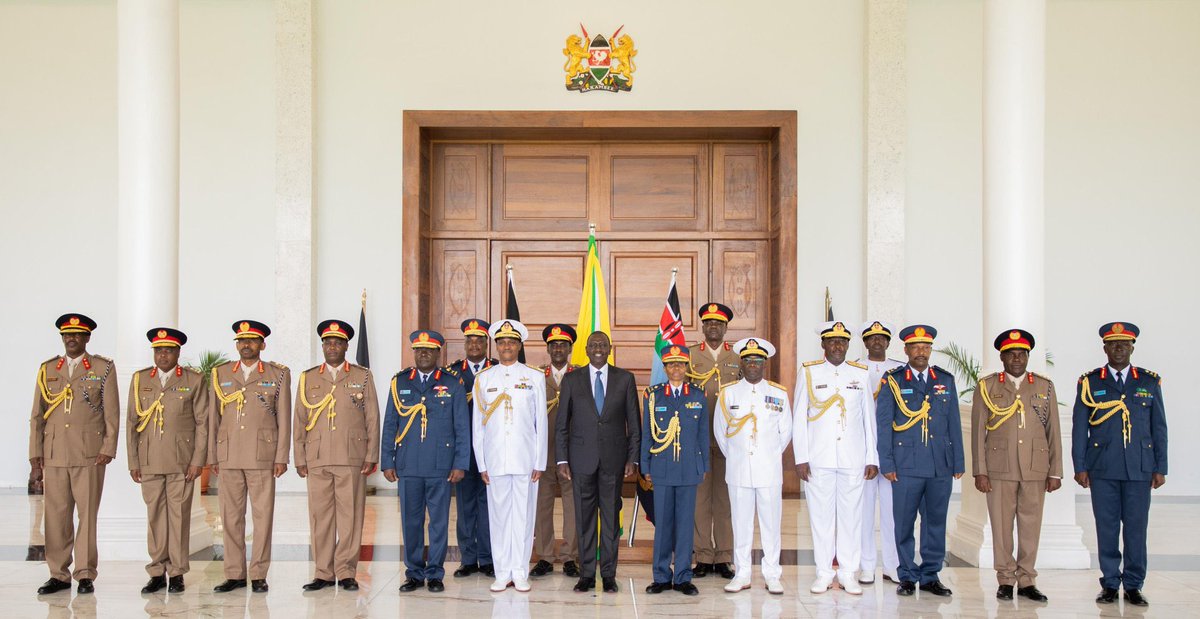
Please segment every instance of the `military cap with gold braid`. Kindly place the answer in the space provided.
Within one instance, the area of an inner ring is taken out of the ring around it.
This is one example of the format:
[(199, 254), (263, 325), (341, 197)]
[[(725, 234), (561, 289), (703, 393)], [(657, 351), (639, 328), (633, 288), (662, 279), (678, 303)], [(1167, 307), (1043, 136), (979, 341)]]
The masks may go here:
[(505, 319), (490, 326), (488, 332), (493, 340), (497, 340), (509, 338), (518, 340), (522, 342), (526, 340), (528, 336), (528, 330), (522, 323), (516, 320), (509, 319)]
[(864, 339), (873, 335), (883, 335), (891, 339), (894, 330), (890, 324), (880, 321), (873, 321), (865, 323), (861, 326), (861, 337)]
[(1035, 340), (1031, 333), (1022, 329), (1011, 329), (1000, 334), (995, 338), (994, 343), (995, 349), (1001, 352), (1011, 349), (1032, 350), (1035, 344)]
[(900, 331), (899, 337), (905, 345), (911, 344), (922, 343), (932, 344), (937, 334), (937, 330), (933, 326), (917, 324), (906, 327)]
[(662, 363), (666, 364), (674, 362), (681, 362), (686, 363), (690, 361), (690, 352), (688, 347), (677, 345), (672, 345), (668, 346), (664, 346), (660, 354)]
[(733, 347), (734, 351), (738, 353), (740, 357), (758, 356), (765, 359), (774, 356), (776, 351), (773, 345), (764, 339), (753, 337), (742, 339), (735, 343)]
[(242, 320), (233, 323), (232, 329), (235, 333), (235, 339), (258, 338), (266, 339), (271, 333), (270, 328), (265, 324), (261, 322), (252, 320)]
[(1110, 322), (1100, 327), (1099, 333), (1103, 341), (1135, 341), (1140, 334), (1140, 329), (1134, 324), (1127, 322)]
[(461, 323), (460, 327), (464, 336), (478, 336), (487, 337), (490, 324), (487, 322), (477, 318), (469, 318)]
[(702, 306), (698, 312), (699, 316), (702, 321), (711, 319), (723, 321), (727, 323), (731, 321), (733, 313), (730, 307), (719, 303), (711, 302)]
[(577, 333), (575, 329), (568, 325), (560, 323), (554, 323), (545, 327), (542, 332), (542, 339), (547, 343), (554, 341), (566, 341), (573, 344), (577, 337)]
[(843, 322), (839, 321), (827, 321), (818, 326), (816, 331), (822, 339), (838, 338), (851, 339), (851, 334), (846, 328)]
[(322, 321), (317, 328), (318, 335), (322, 339), (329, 337), (335, 337), (347, 340), (354, 338), (354, 329), (349, 323), (339, 320), (331, 319)]
[(416, 330), (409, 335), (412, 349), (422, 348), (439, 349), (443, 347), (445, 342), (444, 338), (439, 332), (430, 330)]
[(167, 347), (180, 347), (186, 343), (188, 338), (183, 332), (176, 329), (165, 327), (159, 327), (148, 330), (146, 336), (151, 343), (152, 348)]
[(97, 328), (97, 323), (92, 319), (82, 314), (73, 313), (63, 315), (58, 318), (55, 323), (60, 333), (89, 333)]

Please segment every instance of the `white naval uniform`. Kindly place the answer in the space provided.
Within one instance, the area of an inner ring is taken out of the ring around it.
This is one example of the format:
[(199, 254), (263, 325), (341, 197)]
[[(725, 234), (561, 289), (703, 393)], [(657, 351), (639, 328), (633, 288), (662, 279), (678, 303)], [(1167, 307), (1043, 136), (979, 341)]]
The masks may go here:
[[(837, 365), (822, 360), (805, 364), (798, 373), (793, 433), (795, 462), (809, 464), (810, 472), (805, 494), (807, 500), (814, 547), (814, 556), (818, 578), (832, 579), (834, 575), (833, 562), (836, 556), (843, 581), (853, 577), (861, 561), (862, 503), (865, 467), (878, 464), (874, 399), (867, 369), (847, 362)], [(827, 402), (839, 395), (845, 404), (830, 403), (823, 413), (811, 400)]]
[[(538, 482), (531, 480), (531, 472), (545, 470), (548, 445), (548, 425), (544, 372), (525, 364), (515, 363), (511, 365), (495, 365), (476, 375), (473, 392), (472, 438), (479, 472), (488, 474), (487, 498), (491, 547), (496, 580), (526, 580), (532, 550)], [(484, 413), (487, 407), (506, 394), (511, 400), (498, 406), (484, 425)]]
[[(863, 497), (863, 511), (861, 572), (873, 574), (876, 567), (877, 554), (875, 539), (875, 524), (876, 502), (879, 509), (879, 525), (880, 549), (882, 551), (884, 572), (896, 576), (899, 565), (892, 508), (892, 483), (881, 474), (873, 480), (864, 482)], [(870, 390), (874, 395), (873, 400), (877, 398), (884, 374), (894, 368), (903, 366), (906, 362), (890, 359), (882, 361), (872, 361), (868, 359), (859, 359), (858, 363), (868, 366)]]
[[(782, 456), (790, 441), (792, 432), (791, 409), (787, 392), (782, 388), (764, 379), (754, 385), (744, 379), (722, 388), (714, 414), (714, 436), (727, 461), (725, 476), (730, 496), (734, 546), (735, 579), (750, 580), (755, 510), (764, 554), (761, 563), (762, 576), (767, 580), (778, 579), (783, 574), (780, 565), (782, 502)], [(727, 437), (726, 413), (735, 421), (753, 415), (733, 437)]]

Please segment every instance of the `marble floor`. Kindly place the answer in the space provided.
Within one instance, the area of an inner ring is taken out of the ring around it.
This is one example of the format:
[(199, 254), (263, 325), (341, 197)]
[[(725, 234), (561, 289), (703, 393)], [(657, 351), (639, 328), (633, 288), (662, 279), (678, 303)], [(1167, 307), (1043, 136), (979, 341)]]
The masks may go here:
[[(403, 579), (395, 495), (370, 496), (362, 562), (359, 568), (360, 591), (352, 593), (329, 589), (303, 594), (299, 586), (311, 579), (305, 496), (289, 494), (279, 495), (269, 594), (252, 594), (247, 590), (215, 595), (211, 587), (223, 579), (218, 547), (196, 551), (183, 595), (141, 595), (138, 591), (147, 578), (140, 561), (110, 561), (101, 556), (95, 595), (78, 595), (72, 591), (39, 597), (33, 592), (47, 577), (45, 565), (37, 560), (40, 543), (40, 497), (0, 492), (0, 511), (8, 516), (0, 522), (0, 599), (3, 603), (2, 617), (321, 617), (389, 617), (434, 614), (445, 617), (791, 617), (1095, 617), (1099, 616), (1200, 617), (1200, 538), (1178, 534), (1200, 516), (1200, 503), (1188, 499), (1156, 500), (1151, 514), (1150, 573), (1145, 591), (1153, 604), (1147, 608), (1093, 603), (1098, 587), (1096, 570), (1042, 570), (1038, 585), (1051, 599), (1048, 603), (1000, 602), (994, 598), (994, 573), (970, 567), (947, 567), (942, 580), (956, 592), (949, 600), (918, 594), (915, 598), (899, 599), (888, 582), (865, 586), (862, 597), (836, 590), (816, 596), (806, 590), (814, 575), (803, 500), (786, 500), (784, 531), (784, 596), (768, 595), (756, 567), (754, 589), (727, 595), (721, 588), (725, 581), (710, 577), (694, 580), (702, 594), (690, 598), (673, 592), (650, 596), (643, 591), (650, 580), (650, 567), (643, 562), (653, 527), (641, 519), (632, 551), (624, 545), (618, 573), (619, 594), (573, 593), (574, 580), (557, 572), (534, 581), (531, 593), (489, 593), (490, 579), (477, 575), (462, 579), (447, 576), (445, 593), (433, 594), (423, 590), (403, 595), (396, 590)], [(1090, 508), (1079, 502), (1078, 521), (1085, 529), (1085, 541), (1094, 554)], [(219, 528), (214, 497), (203, 497), (210, 523)]]

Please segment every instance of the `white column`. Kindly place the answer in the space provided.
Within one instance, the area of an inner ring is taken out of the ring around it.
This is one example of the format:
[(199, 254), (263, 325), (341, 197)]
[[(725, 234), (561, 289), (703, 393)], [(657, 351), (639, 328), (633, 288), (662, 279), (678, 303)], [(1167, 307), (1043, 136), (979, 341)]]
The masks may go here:
[[(176, 326), (178, 319), (179, 159), (179, 0), (119, 0), (117, 4), (118, 40), (118, 288), (117, 363), (122, 405), (126, 404), (129, 380), (134, 371), (153, 363), (145, 332), (155, 326)], [(117, 457), (108, 469), (97, 531), (100, 556), (105, 560), (138, 560), (146, 557), (146, 513), (139, 487), (130, 480), (125, 445), (130, 428), (124, 424), (124, 409)], [(192, 551), (211, 546), (213, 536), (197, 499), (192, 514)]]
[[(1046, 342), (1052, 339), (1045, 331), (1044, 134), (1045, 80), (1045, 0), (984, 0), (983, 132), (983, 282), (984, 372), (999, 369), (999, 359), (992, 346), (993, 338), (1003, 331), (1019, 326), (1033, 333), (1038, 342), (1030, 359), (1030, 370), (1044, 373)], [(1082, 542), (1082, 531), (1075, 521), (1075, 485), (1066, 479), (1061, 489), (1046, 498), (1038, 565), (1044, 568), (1088, 568), (1091, 559)], [(992, 565), (992, 545), (985, 498), (967, 481), (963, 485), (962, 508), (949, 544), (952, 552), (964, 560), (986, 567)], [(1064, 457), (1069, 454), (1070, 408), (1063, 415)]]

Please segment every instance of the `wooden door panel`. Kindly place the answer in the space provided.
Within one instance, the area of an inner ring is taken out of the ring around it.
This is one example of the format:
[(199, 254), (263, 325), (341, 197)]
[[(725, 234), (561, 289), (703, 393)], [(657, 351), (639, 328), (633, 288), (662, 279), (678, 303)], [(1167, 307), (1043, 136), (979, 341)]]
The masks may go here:
[(447, 338), (446, 354), (455, 359), (461, 351), (462, 334), (460, 328), (462, 321), (472, 317), (487, 318), (489, 305), (489, 257), (487, 253), (487, 240), (432, 240), (431, 245), (431, 303), (430, 324), (424, 327), (438, 331)]
[(598, 181), (599, 176), (598, 147), (584, 144), (505, 144), (493, 146), (493, 196), (492, 214), (493, 228), (498, 231), (533, 231), (569, 227), (586, 230), (586, 226), (595, 211), (600, 189)]
[(767, 231), (768, 227), (769, 176), (767, 172), (767, 144), (714, 144), (713, 149), (713, 171), (712, 175), (713, 197), (712, 219), (714, 231)]
[(507, 301), (506, 265), (513, 265), (514, 281), (522, 322), (528, 327), (530, 334), (525, 346), (527, 363), (539, 365), (548, 361), (541, 335), (542, 328), (551, 323), (560, 322), (574, 326), (577, 321), (586, 256), (586, 243), (557, 241), (493, 241), (491, 250), (492, 264), (492, 285), (491, 316), (493, 321), (503, 316)]
[(605, 146), (603, 150), (605, 191), (600, 223), (600, 230), (699, 231), (708, 230), (709, 210), (709, 173), (708, 144), (622, 144)]
[(770, 338), (769, 321), (768, 244), (762, 241), (746, 240), (714, 241), (712, 253), (712, 300), (726, 304), (733, 310), (734, 316), (727, 333), (727, 341), (733, 341), (753, 335)]
[(485, 144), (435, 144), (433, 148), (433, 174), (431, 223), (433, 231), (471, 231), (486, 232), (488, 225), (490, 176), (489, 171), (489, 146)]

